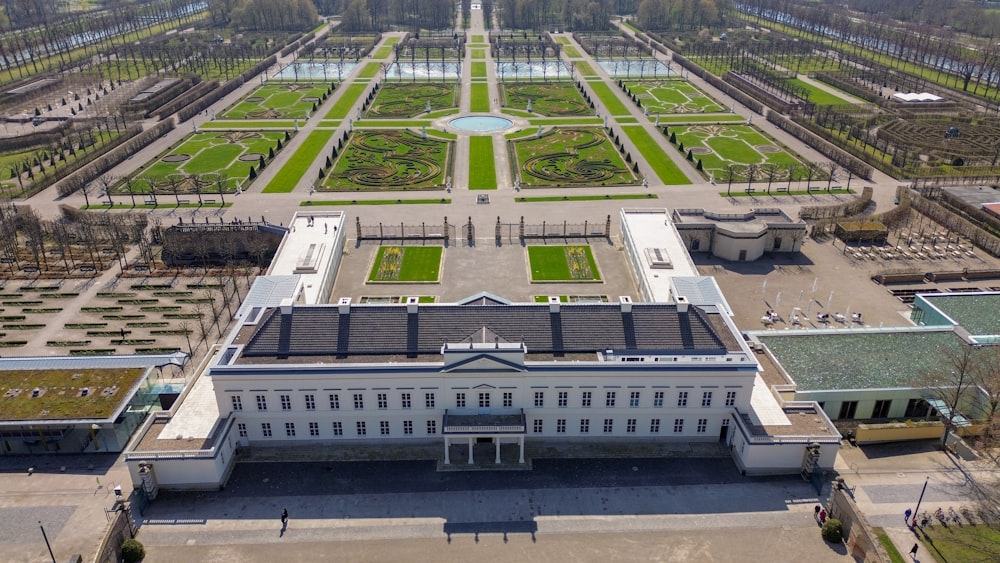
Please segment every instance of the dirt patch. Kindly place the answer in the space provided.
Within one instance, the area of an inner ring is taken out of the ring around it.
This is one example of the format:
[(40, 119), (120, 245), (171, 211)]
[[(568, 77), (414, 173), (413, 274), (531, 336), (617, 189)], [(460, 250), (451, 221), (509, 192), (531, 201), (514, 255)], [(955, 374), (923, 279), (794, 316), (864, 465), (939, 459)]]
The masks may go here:
[(693, 154), (708, 154), (712, 153), (711, 149), (704, 147), (691, 147), (690, 150)]
[(314, 96), (306, 96), (308, 97), (303, 97), (301, 101), (309, 103), (314, 103), (319, 101), (319, 98)]
[(246, 100), (248, 102), (259, 103), (264, 101), (265, 99), (262, 97), (257, 96), (247, 97)]
[(780, 151), (778, 147), (771, 145), (759, 145), (754, 147), (758, 152), (763, 153), (776, 153)]
[(257, 153), (248, 153), (240, 156), (238, 158), (239, 161), (248, 162), (258, 162), (265, 155)]
[(187, 154), (173, 154), (167, 156), (162, 159), (163, 162), (167, 162), (172, 163), (188, 161), (191, 157)]

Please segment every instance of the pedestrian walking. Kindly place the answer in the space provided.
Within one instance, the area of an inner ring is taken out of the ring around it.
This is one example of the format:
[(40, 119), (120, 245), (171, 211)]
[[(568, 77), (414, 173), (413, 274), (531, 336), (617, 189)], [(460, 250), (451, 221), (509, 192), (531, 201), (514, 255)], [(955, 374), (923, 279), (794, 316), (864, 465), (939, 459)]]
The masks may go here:
[(824, 524), (827, 518), (827, 513), (825, 509), (822, 509), (819, 514), (820, 522)]
[(912, 558), (916, 559), (915, 558), (919, 548), (919, 544), (915, 543), (909, 552)]
[(286, 507), (282, 512), (281, 517), (281, 521), (283, 525), (287, 525), (288, 516), (288, 512)]

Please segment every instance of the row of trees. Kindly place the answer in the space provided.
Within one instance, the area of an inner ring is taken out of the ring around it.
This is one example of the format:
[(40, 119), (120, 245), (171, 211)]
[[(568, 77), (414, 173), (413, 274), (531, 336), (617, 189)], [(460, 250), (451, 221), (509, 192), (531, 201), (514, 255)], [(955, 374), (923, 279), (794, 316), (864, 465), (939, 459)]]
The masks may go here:
[(645, 30), (654, 31), (672, 30), (677, 31), (687, 31), (718, 26), (722, 24), (724, 11), (728, 4), (728, 0), (642, 0), (635, 13), (636, 22)]
[(208, 0), (211, 21), (215, 25), (255, 31), (303, 31), (313, 28), (318, 22), (318, 13), (311, 0)]
[(341, 14), (341, 29), (345, 31), (385, 31), (396, 29), (418, 32), (422, 29), (452, 29), (455, 24), (455, 12), (454, 3), (449, 0), (348, 0)]

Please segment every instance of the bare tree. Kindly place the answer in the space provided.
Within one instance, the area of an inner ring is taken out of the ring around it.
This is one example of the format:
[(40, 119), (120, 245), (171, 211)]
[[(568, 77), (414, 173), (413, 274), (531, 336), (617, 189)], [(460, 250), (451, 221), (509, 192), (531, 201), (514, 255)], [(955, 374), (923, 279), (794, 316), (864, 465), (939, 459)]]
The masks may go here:
[(977, 373), (976, 348), (963, 344), (959, 349), (943, 349), (939, 352), (945, 360), (941, 368), (926, 374), (925, 383), (927, 390), (943, 403), (948, 412), (940, 412), (945, 425), (945, 431), (942, 437), (942, 448), (947, 442), (948, 436), (955, 428), (955, 418), (959, 415), (960, 409), (964, 409), (971, 404), (972, 395), (976, 393), (978, 380)]

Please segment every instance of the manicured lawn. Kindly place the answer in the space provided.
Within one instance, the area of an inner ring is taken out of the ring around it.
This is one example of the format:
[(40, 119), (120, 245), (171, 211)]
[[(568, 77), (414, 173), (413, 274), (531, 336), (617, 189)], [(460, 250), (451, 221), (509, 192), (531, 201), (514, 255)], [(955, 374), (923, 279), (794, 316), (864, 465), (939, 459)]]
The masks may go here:
[(600, 125), (603, 123), (601, 119), (594, 117), (564, 118), (542, 118), (536, 117), (530, 120), (530, 124), (534, 126), (541, 125)]
[[(807, 174), (803, 163), (778, 142), (750, 125), (705, 125), (678, 126), (672, 125), (668, 128), (669, 135), (675, 134), (678, 148), (683, 142), (685, 155), (689, 149), (694, 149), (693, 158), (695, 162), (701, 160), (704, 171), (718, 182), (727, 181), (731, 170), (735, 175), (733, 180), (747, 180), (751, 165), (756, 167), (755, 180), (759, 182), (767, 179), (764, 167), (773, 167), (777, 170), (773, 180), (787, 179), (789, 168), (795, 169), (793, 179), (805, 179)], [(816, 180), (827, 177), (823, 173), (815, 173), (812, 179)]]
[(393, 50), (394, 45), (398, 43), (400, 37), (388, 37), (385, 41), (371, 57), (375, 59), (384, 59), (391, 55)]
[[(490, 111), (490, 103), (488, 89), (488, 85), (485, 83), (473, 83), (471, 86), (471, 93), (470, 108), (472, 112), (481, 112), (485, 113)], [(480, 63), (472, 63), (474, 65)]]
[(247, 96), (228, 109), (223, 112), (222, 117), (228, 119), (239, 119), (290, 118), (305, 119), (307, 112), (311, 112), (322, 101), (322, 97), (330, 91), (330, 87), (326, 85), (299, 83), (269, 83), (255, 89)]
[[(481, 60), (485, 59), (485, 49), (472, 49), (472, 60)], [(475, 65), (480, 63), (473, 63), (473, 77), (486, 77), (485, 64), (483, 62), (483, 69), (481, 75), (477, 74)]]
[(658, 195), (651, 193), (646, 193), (642, 194), (613, 194), (586, 196), (551, 196), (529, 197), (519, 197), (515, 198), (515, 202), (541, 202), (564, 201), (583, 201), (606, 200), (654, 199), (658, 199)]
[(381, 69), (381, 64), (376, 62), (369, 62), (359, 71), (358, 78), (372, 78), (376, 76)]
[(1000, 531), (981, 524), (975, 526), (967, 525), (961, 526), (953, 525), (946, 527), (936, 525), (925, 528), (924, 533), (930, 539), (923, 539), (921, 547), (932, 555), (940, 562), (953, 563), (958, 563), (988, 561), (1000, 561)]
[(368, 127), (375, 128), (384, 127), (399, 128), (418, 127), (431, 126), (432, 120), (394, 120), (372, 119), (363, 119), (354, 122), (355, 128), (363, 128)]
[(471, 72), (472, 74), (472, 78), (483, 78), (487, 77), (487, 71), (485, 62), (472, 62)]
[(527, 246), (531, 281), (564, 282), (595, 281), (601, 280), (595, 260), (589, 246), (575, 245), (561, 246)]
[(484, 35), (476, 34), (472, 36), (471, 43), (483, 43), (484, 41)]
[(314, 130), (303, 142), (299, 148), (289, 159), (267, 186), (263, 189), (263, 193), (287, 193), (292, 191), (303, 177), (311, 164), (315, 161), (325, 145), (332, 137), (334, 130)]
[(636, 96), (647, 110), (651, 120), (658, 114), (675, 114), (723, 112), (725, 108), (706, 94), (688, 82), (679, 80), (649, 80), (645, 81), (626, 81), (625, 85), (632, 94)]
[(288, 120), (252, 121), (242, 120), (238, 121), (232, 120), (218, 120), (200, 124), (198, 129), (231, 130), (235, 129), (244, 130), (255, 130), (268, 129), (291, 130), (294, 126), (294, 120)]
[(185, 195), (196, 192), (193, 182), (197, 181), (204, 192), (218, 192), (218, 181), (222, 181), (227, 192), (232, 192), (247, 179), (251, 168), (258, 169), (261, 157), (268, 159), (271, 151), (277, 152), (278, 142), (286, 143), (286, 132), (270, 131), (236, 131), (216, 132), (191, 133), (184, 141), (167, 151), (160, 159), (144, 169), (130, 181), (126, 179), (114, 187), (114, 194), (128, 193), (130, 185), (134, 193), (148, 193), (154, 190), (159, 194), (167, 194), (176, 191)]
[(497, 183), (494, 157), (492, 136), (470, 136), (469, 189), (497, 189)]
[(585, 76), (593, 76), (597, 75), (596, 71), (593, 68), (588, 62), (584, 61), (576, 62), (574, 68), (581, 74)]
[(850, 101), (811, 84), (798, 79), (790, 79), (789, 82), (806, 90), (809, 94), (808, 101), (818, 105), (842, 105), (851, 103)]
[(439, 83), (386, 83), (379, 91), (369, 108), (366, 115), (370, 118), (392, 118), (415, 117), (427, 114), (426, 110), (428, 102), (432, 110), (457, 107), (458, 87), (453, 84)]
[(362, 83), (353, 83), (345, 88), (340, 88), (341, 93), (337, 101), (327, 114), (324, 119), (342, 119), (346, 118), (351, 109), (365, 90), (368, 84)]
[(610, 113), (610, 115), (629, 115), (629, 111), (622, 101), (620, 100), (606, 83), (597, 81), (588, 81), (588, 84), (599, 99), (604, 107), (604, 113)]
[(435, 282), (439, 280), (443, 248), (438, 246), (409, 247), (395, 246), (381, 246), (378, 251), (368, 278), (368, 282)]
[[(566, 81), (559, 82), (506, 82), (501, 85), (502, 99), (504, 107), (509, 107), (523, 110), (546, 116), (575, 116), (592, 115), (592, 111), (581, 95), (574, 82)], [(530, 110), (528, 108), (530, 101)]]
[[(569, 58), (582, 58), (582, 57), (578, 49), (574, 46), (565, 46), (560, 50)], [(582, 64), (587, 64), (585, 63), (578, 63), (577, 68)], [(584, 74), (590, 74), (589, 72)]]
[(450, 204), (452, 199), (444, 198), (438, 199), (406, 199), (348, 200), (325, 200), (311, 199), (306, 201), (300, 202), (300, 206), (304, 207), (319, 206), (336, 206), (359, 205), (384, 205), (427, 204)]
[(636, 118), (632, 117), (620, 117), (615, 120), (620, 124), (635, 124), (639, 122), (640, 121)]
[(632, 185), (639, 182), (602, 128), (558, 128), (538, 136), (517, 140), (514, 144), (522, 187), (586, 187)]
[(653, 169), (662, 182), (668, 185), (687, 184), (691, 182), (684, 174), (663, 151), (655, 141), (642, 126), (626, 126), (622, 128), (625, 133), (633, 142), (645, 160)]
[[(703, 115), (697, 114), (672, 115), (662, 116), (659, 117), (660, 124), (675, 123), (681, 124), (692, 123), (746, 123), (746, 118), (737, 114), (726, 113), (720, 114), (707, 114)], [(655, 122), (655, 116), (651, 121)]]

